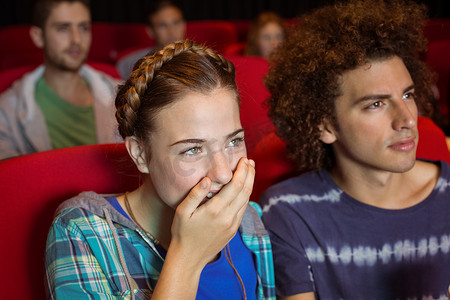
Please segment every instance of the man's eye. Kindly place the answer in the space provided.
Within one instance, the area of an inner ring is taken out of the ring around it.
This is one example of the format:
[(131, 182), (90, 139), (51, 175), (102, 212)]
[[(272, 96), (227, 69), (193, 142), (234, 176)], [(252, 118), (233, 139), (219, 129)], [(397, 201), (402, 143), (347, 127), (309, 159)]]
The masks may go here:
[(63, 32), (68, 30), (68, 26), (59, 26), (58, 28), (57, 26), (57, 31)]
[(409, 92), (405, 94), (404, 94), (402, 98), (404, 99), (402, 100), (415, 100), (415, 93), (413, 92)]
[(366, 108), (369, 109), (374, 109), (381, 108), (383, 106), (383, 102), (381, 101), (378, 101), (374, 102)]

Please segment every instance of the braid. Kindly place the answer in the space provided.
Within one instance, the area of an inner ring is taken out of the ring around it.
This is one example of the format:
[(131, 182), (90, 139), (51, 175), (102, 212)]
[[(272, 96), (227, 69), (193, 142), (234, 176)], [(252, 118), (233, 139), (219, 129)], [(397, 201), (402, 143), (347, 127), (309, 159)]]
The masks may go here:
[(141, 106), (141, 99), (160, 70), (170, 61), (181, 54), (188, 52), (205, 57), (218, 68), (228, 73), (232, 74), (234, 80), (235, 69), (233, 64), (222, 56), (216, 53), (211, 49), (190, 40), (185, 40), (170, 44), (159, 51), (149, 56), (145, 56), (136, 63), (135, 68), (127, 81), (120, 89), (116, 98), (116, 118), (119, 124), (119, 131), (122, 137), (134, 135), (134, 130), (136, 122), (138, 118), (138, 112)]

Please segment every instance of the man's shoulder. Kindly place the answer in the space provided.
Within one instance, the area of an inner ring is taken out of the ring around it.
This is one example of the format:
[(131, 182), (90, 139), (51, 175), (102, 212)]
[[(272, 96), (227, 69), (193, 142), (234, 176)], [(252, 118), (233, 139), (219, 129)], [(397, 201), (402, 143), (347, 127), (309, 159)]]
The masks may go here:
[(259, 202), (263, 208), (263, 213), (267, 212), (268, 208), (278, 203), (298, 203), (305, 202), (299, 200), (309, 200), (307, 202), (311, 202), (311, 200), (334, 198), (338, 197), (342, 191), (336, 185), (327, 171), (323, 169), (320, 170), (308, 172), (281, 182), (269, 188), (263, 193)]
[(5, 84), (6, 88), (0, 93), (0, 107), (4, 110), (12, 107), (16, 107), (20, 105), (25, 98), (29, 98), (29, 95), (33, 95), (34, 88), (36, 83), (43, 73), (44, 67), (40, 65), (38, 68), (32, 69), (28, 71), (23, 73), (22, 76), (13, 81), (11, 80), (9, 84)]
[(305, 187), (314, 188), (318, 187), (321, 183), (325, 183), (328, 176), (326, 170), (315, 170), (317, 171), (312, 171), (301, 174), (294, 177), (289, 178), (274, 185), (269, 188), (266, 192), (269, 192), (270, 194), (285, 191), (296, 191), (300, 190)]

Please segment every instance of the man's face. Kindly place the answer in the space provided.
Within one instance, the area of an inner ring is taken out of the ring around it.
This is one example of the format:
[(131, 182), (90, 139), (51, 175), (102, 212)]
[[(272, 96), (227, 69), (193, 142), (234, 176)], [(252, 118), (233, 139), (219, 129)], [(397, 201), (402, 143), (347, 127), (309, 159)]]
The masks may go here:
[(418, 140), (417, 119), (417, 109), (414, 97), (414, 87), (412, 79), (402, 60), (397, 56), (386, 59), (374, 61), (344, 73), (341, 78), (341, 96), (337, 98), (335, 105), (337, 121), (337, 125), (330, 125), (333, 139), (325, 141), (332, 144), (336, 162), (336, 167), (349, 173), (353, 170), (374, 171), (404, 172), (409, 170), (414, 166), (416, 149)]
[(91, 42), (91, 19), (89, 9), (79, 2), (63, 2), (54, 6), (46, 22), (42, 32), (42, 47), (44, 51), (45, 61), (46, 65), (64, 70), (77, 71), (87, 59)]
[(182, 15), (181, 11), (175, 7), (169, 6), (159, 11), (150, 18), (150, 24), (149, 33), (151, 37), (155, 40), (157, 47), (163, 47), (173, 42), (184, 39), (186, 26), (185, 22)]

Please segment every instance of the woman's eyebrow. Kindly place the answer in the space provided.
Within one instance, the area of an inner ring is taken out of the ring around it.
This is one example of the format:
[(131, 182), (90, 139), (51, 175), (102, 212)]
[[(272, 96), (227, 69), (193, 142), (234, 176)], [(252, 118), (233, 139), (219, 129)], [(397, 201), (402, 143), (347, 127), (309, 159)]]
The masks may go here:
[(240, 129), (239, 129), (226, 136), (226, 139), (229, 139), (237, 135), (242, 132), (244, 132), (244, 129), (242, 128)]
[[(201, 144), (206, 142), (206, 140), (198, 138), (193, 138), (189, 139), (184, 139), (176, 142), (168, 146), (171, 147), (180, 144)], [(226, 139), (229, 139), (244, 131), (244, 129), (242, 128), (231, 133), (226, 136)]]
[(205, 140), (204, 139), (200, 139), (195, 138), (191, 139), (186, 139), (178, 141), (168, 146), (170, 146), (171, 147), (178, 144), (200, 144), (205, 142)]

